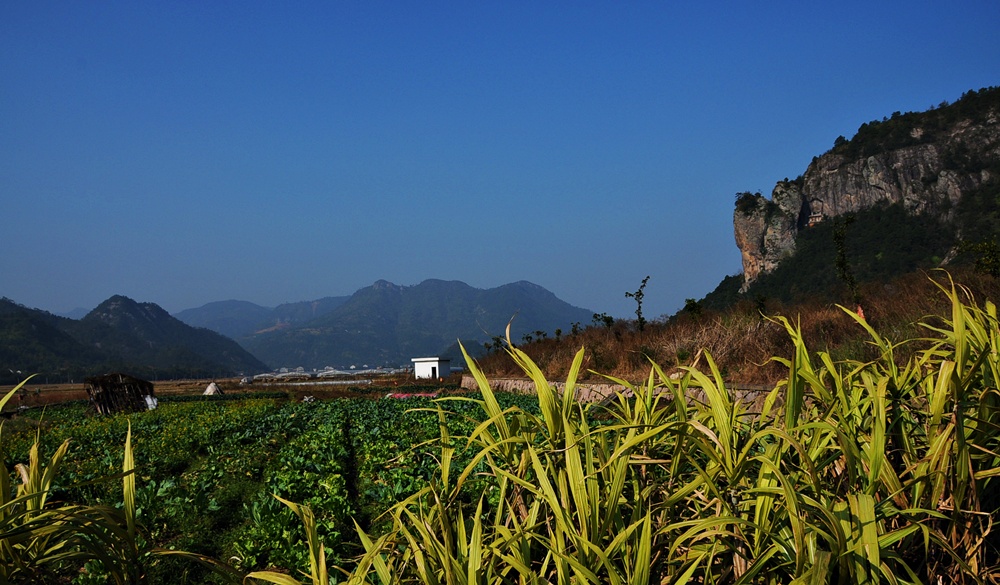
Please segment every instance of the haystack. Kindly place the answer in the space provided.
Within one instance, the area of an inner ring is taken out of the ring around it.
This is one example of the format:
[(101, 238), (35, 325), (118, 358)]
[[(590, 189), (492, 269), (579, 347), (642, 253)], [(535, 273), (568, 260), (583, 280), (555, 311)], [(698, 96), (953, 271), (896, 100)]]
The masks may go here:
[(107, 375), (85, 378), (85, 384), (89, 399), (99, 414), (109, 414), (127, 412), (140, 412), (149, 409), (151, 404), (155, 404), (153, 383), (122, 373), (112, 373)]

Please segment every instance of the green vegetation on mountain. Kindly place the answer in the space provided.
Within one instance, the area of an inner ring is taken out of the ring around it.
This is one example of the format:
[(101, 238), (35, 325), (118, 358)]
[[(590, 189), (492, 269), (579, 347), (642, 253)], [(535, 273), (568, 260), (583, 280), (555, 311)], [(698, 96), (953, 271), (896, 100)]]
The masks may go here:
[(980, 188), (967, 194), (959, 203), (954, 210), (955, 220), (960, 227), (961, 241), (968, 243), (990, 242), (996, 244), (1000, 239), (1000, 164), (994, 169), (988, 172), (995, 178), (986, 183)]
[(269, 326), (277, 324), (300, 324), (327, 314), (349, 300), (350, 296), (332, 296), (310, 301), (302, 301), (282, 304), (276, 307), (268, 317), (268, 321), (262, 324)]
[(504, 335), (507, 324), (511, 323), (512, 335), (518, 337), (540, 331), (549, 334), (558, 329), (568, 330), (572, 323), (589, 320), (591, 312), (565, 303), (540, 286), (523, 281), (485, 290), (477, 289), (458, 281), (428, 280), (413, 286), (401, 286), (382, 280), (358, 291), (345, 302), (323, 315), (300, 324), (264, 332), (240, 340), (244, 347), (273, 367), (290, 367), (321, 368), (327, 366), (408, 364), (411, 357), (438, 355), (456, 358), (456, 340), (470, 341), (470, 347), (478, 348), (495, 337)]
[(107, 366), (107, 357), (100, 350), (73, 337), (67, 330), (71, 325), (68, 319), (20, 306), (8, 299), (0, 299), (0, 365), (0, 383), (15, 383), (30, 373), (42, 373), (43, 380), (48, 378), (51, 382), (79, 379), (92, 372), (92, 366), (104, 371)]
[[(798, 232), (794, 253), (782, 261), (774, 271), (760, 275), (744, 292), (739, 292), (744, 280), (738, 276), (728, 277), (701, 301), (705, 308), (724, 309), (744, 299), (769, 299), (787, 303), (810, 301), (850, 303), (847, 284), (838, 272), (836, 231), (840, 228), (844, 233), (844, 254), (848, 265), (858, 283), (886, 282), (908, 273), (940, 267), (979, 265), (983, 271), (989, 271), (991, 266), (1000, 266), (996, 260), (1000, 231), (1000, 168), (982, 186), (963, 195), (954, 208), (908, 214), (901, 203), (884, 204), (825, 221)], [(992, 254), (993, 264), (988, 263)]]
[[(923, 112), (894, 113), (889, 117), (862, 124), (850, 140), (838, 136), (831, 152), (849, 159), (858, 159), (893, 150), (941, 141), (957, 124), (967, 120), (982, 119), (1000, 107), (1000, 87), (989, 87), (978, 90), (970, 90), (953, 103), (943, 102), (937, 107)], [(977, 172), (995, 165), (995, 160), (981, 152), (962, 149), (946, 153), (947, 169), (965, 172)], [(914, 128), (920, 128), (920, 132), (913, 132)]]
[(113, 296), (80, 320), (68, 319), (35, 309), (24, 307), (6, 299), (0, 300), (0, 360), (8, 366), (0, 374), (0, 381), (12, 383), (21, 377), (15, 371), (38, 374), (41, 380), (54, 382), (79, 380), (87, 376), (115, 371), (127, 371), (141, 377), (154, 378), (216, 377), (264, 371), (267, 367), (227, 337), (208, 330), (193, 328), (175, 319), (153, 303), (138, 303), (122, 296)]
[(743, 279), (739, 277), (727, 278), (701, 301), (703, 308), (724, 309), (744, 299), (765, 298), (787, 303), (810, 301), (851, 303), (851, 297), (848, 285), (838, 273), (836, 231), (843, 230), (845, 260), (858, 283), (870, 283), (887, 281), (911, 272), (939, 267), (947, 255), (957, 244), (956, 228), (937, 215), (929, 213), (911, 214), (898, 204), (884, 204), (843, 217), (830, 219), (798, 233), (795, 252), (771, 272), (763, 274), (743, 293), (739, 291)]

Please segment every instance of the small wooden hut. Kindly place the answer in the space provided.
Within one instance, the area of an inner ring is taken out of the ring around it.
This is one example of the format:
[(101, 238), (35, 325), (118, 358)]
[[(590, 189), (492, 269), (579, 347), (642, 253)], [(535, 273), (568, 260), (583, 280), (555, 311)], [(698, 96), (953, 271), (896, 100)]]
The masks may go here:
[(85, 378), (86, 389), (90, 400), (100, 414), (108, 414), (126, 412), (138, 412), (148, 410), (148, 404), (145, 396), (154, 397), (153, 383), (122, 373), (112, 373), (107, 375)]

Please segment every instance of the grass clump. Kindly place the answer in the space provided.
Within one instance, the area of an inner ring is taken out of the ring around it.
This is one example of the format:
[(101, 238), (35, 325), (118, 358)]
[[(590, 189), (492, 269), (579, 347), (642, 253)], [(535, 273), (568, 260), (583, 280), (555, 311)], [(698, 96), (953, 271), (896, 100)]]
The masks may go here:
[[(923, 348), (899, 360), (907, 344), (888, 341), (853, 311), (842, 309), (842, 317), (866, 333), (874, 359), (834, 360), (828, 351), (810, 352), (799, 324), (781, 317), (771, 321), (788, 335), (792, 350), (772, 361), (787, 372), (755, 410), (729, 392), (716, 362), (706, 353), (704, 371), (688, 366), (676, 381), (654, 364), (644, 384), (630, 384), (611, 406), (589, 405), (574, 401), (574, 389), (585, 354), (577, 352), (560, 396), (529, 357), (515, 348), (508, 354), (536, 384), (539, 415), (499, 407), (486, 377), (468, 360), (481, 391), (482, 422), (468, 436), (450, 436), (447, 420), (450, 399), (438, 402), (441, 424), (439, 473), (421, 490), (389, 511), (393, 527), (379, 536), (360, 535), (367, 551), (347, 577), (350, 583), (862, 583), (977, 583), (993, 581), (997, 575), (997, 537), (992, 528), (998, 508), (996, 478), (1000, 473), (1000, 331), (995, 304), (979, 306), (961, 287), (943, 287), (952, 310), (946, 319), (924, 324)], [(455, 451), (465, 446), (475, 453), (464, 465), (455, 466)]]

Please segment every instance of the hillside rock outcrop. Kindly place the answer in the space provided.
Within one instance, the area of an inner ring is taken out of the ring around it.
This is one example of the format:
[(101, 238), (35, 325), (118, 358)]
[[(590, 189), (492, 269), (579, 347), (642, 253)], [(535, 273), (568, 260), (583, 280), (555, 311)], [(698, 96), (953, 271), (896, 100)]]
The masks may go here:
[(734, 214), (734, 230), (737, 244), (741, 251), (745, 278), (745, 283), (752, 282), (759, 274), (769, 272), (775, 268), (781, 260), (791, 255), (795, 249), (795, 239), (804, 205), (801, 191), (794, 183), (782, 182), (775, 187), (770, 201), (759, 194), (743, 193), (737, 204), (737, 209)]
[(775, 269), (782, 260), (794, 252), (796, 236), (800, 231), (825, 220), (885, 203), (901, 203), (909, 213), (934, 213), (946, 220), (963, 195), (998, 177), (995, 169), (1000, 159), (1000, 88), (968, 93), (953, 105), (919, 114), (894, 114), (892, 118), (863, 125), (851, 141), (840, 139), (831, 151), (813, 160), (803, 175), (794, 181), (781, 181), (775, 187), (769, 200), (759, 194), (740, 193), (734, 213), (734, 235), (743, 258), (744, 290), (761, 275)]

